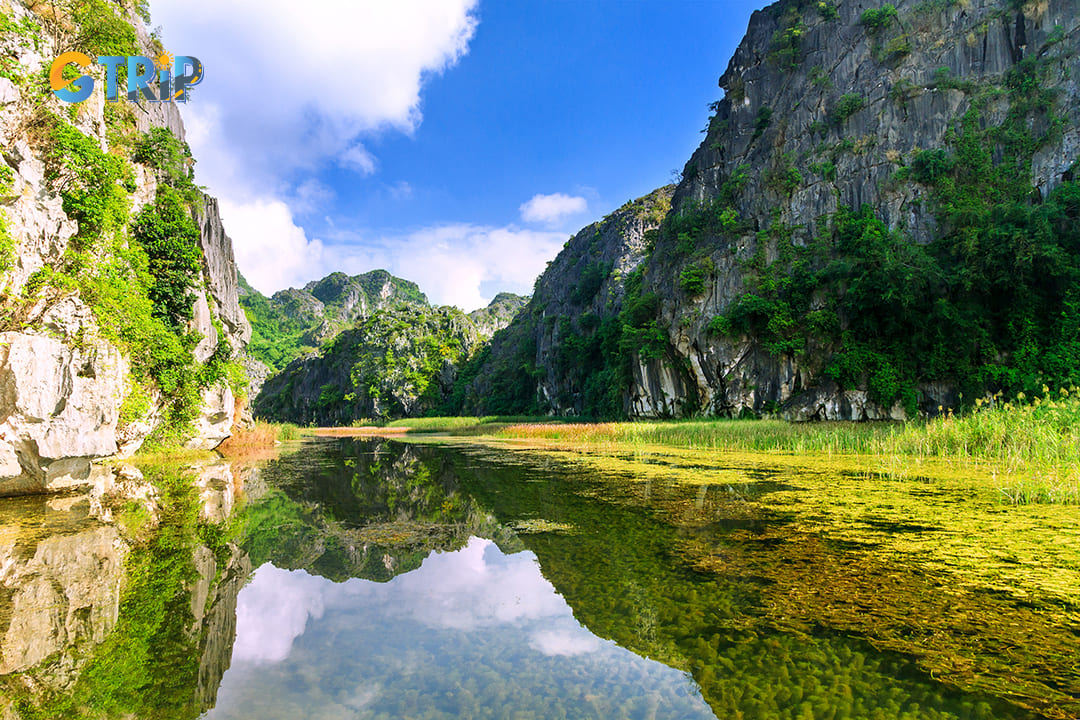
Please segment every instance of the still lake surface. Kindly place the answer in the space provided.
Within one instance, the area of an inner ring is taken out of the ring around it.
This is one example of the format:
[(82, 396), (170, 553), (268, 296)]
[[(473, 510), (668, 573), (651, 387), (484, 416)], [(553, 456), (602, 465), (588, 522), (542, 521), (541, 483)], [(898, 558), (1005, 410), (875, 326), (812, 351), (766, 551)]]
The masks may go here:
[(211, 463), (195, 469), (197, 486), (164, 480), (152, 507), (117, 476), (106, 490), (84, 496), (0, 500), (0, 717), (327, 718), (1072, 718), (1080, 716), (1080, 636), (1076, 602), (1080, 571), (1080, 523), (1073, 508), (1002, 506), (990, 491), (957, 478), (887, 480), (811, 460), (655, 451), (586, 454), (468, 443), (406, 443), (381, 439), (308, 438), (255, 469)]

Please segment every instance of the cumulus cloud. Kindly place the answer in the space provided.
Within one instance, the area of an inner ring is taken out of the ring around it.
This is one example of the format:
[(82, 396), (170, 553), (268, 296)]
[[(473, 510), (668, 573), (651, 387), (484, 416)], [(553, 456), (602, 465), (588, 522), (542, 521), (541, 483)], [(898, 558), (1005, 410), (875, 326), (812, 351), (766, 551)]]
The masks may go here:
[(289, 206), (299, 214), (310, 214), (323, 208), (334, 199), (335, 193), (332, 188), (313, 177), (304, 181), (297, 186), (289, 201)]
[[(386, 250), (386, 270), (416, 282), (434, 303), (454, 305), (468, 311), (487, 306), (494, 294), (483, 289), (492, 287), (521, 294), (531, 294), (534, 281), (566, 241), (564, 233), (535, 231), (513, 227), (494, 227), (465, 224), (451, 224), (415, 231), (404, 237), (383, 239)], [(373, 268), (372, 264), (365, 267), (350, 263), (355, 273)]]
[[(222, 198), (220, 205), (224, 224), (234, 242), (237, 264), (251, 285), (266, 295), (287, 287), (298, 287), (338, 270), (354, 275), (380, 268), (417, 283), (434, 305), (452, 305), (469, 312), (487, 305), (499, 290), (531, 295), (534, 281), (566, 241), (565, 233), (458, 223), (418, 229), (402, 235), (370, 233), (339, 232), (333, 243), (308, 236), (284, 201), (263, 198), (240, 203)], [(318, 185), (297, 193), (307, 206), (322, 196)]]
[(528, 201), (519, 207), (523, 222), (555, 224), (568, 217), (583, 213), (587, 210), (587, 202), (585, 198), (580, 196), (570, 196), (563, 193), (545, 194), (536, 194)]
[[(511, 226), (497, 227), (458, 223), (418, 229), (401, 235), (342, 231), (325, 240), (309, 237), (295, 221), (288, 204), (277, 200), (258, 199), (247, 202), (221, 201), (222, 218), (234, 244), (238, 266), (251, 284), (266, 295), (286, 287), (298, 287), (338, 270), (354, 275), (380, 268), (417, 283), (434, 305), (454, 305), (468, 312), (486, 306), (498, 290), (531, 295), (534, 281), (567, 240), (564, 233), (532, 230)], [(297, 194), (309, 204), (323, 196), (322, 187), (317, 185)]]
[(421, 121), (420, 98), (424, 81), (454, 65), (467, 51), (477, 24), (475, 13), (478, 0), (412, 0), (403, 3), (378, 0), (309, 0), (303, 3), (260, 0), (191, 0), (153, 3), (154, 22), (163, 24), (168, 51), (199, 57), (206, 69), (206, 79), (191, 92), (191, 101), (182, 107), (190, 145), (198, 159), (197, 179), (222, 201), (223, 217), (235, 248), (240, 269), (256, 288), (268, 293), (318, 277), (326, 271), (321, 240), (307, 237), (292, 216), (313, 212), (327, 197), (326, 189), (305, 179), (334, 166), (366, 176), (376, 172), (379, 163), (363, 141), (388, 130), (411, 134)]
[(288, 571), (265, 564), (258, 569), (250, 582), (239, 595), (236, 609), (237, 629), (232, 658), (234, 662), (272, 663), (282, 661), (288, 656), (295, 639), (302, 635), (310, 618), (320, 619), (324, 611), (324, 581), (301, 571)]
[(466, 52), (477, 23), (474, 11), (478, 0), (416, 0), (390, 3), (379, 0), (311, 0), (303, 3), (256, 0), (191, 0), (154, 3), (154, 19), (166, 28), (165, 43), (172, 52), (195, 55), (205, 64), (206, 80), (192, 91), (191, 101), (184, 107), (185, 119), (200, 129), (190, 138), (200, 162), (200, 179), (220, 194), (236, 182), (258, 192), (274, 191), (287, 172), (341, 156), (346, 165), (368, 173), (374, 169), (374, 159), (356, 140), (360, 134), (389, 128), (408, 133), (420, 123), (420, 92), (425, 79), (452, 66)]
[(309, 239), (303, 229), (294, 223), (290, 208), (282, 200), (259, 198), (245, 202), (237, 202), (222, 197), (220, 207), (223, 222), (233, 242), (237, 264), (248, 281), (261, 292), (269, 294), (286, 287), (301, 285), (312, 279), (312, 271), (318, 274), (323, 265), (323, 245), (319, 239)]

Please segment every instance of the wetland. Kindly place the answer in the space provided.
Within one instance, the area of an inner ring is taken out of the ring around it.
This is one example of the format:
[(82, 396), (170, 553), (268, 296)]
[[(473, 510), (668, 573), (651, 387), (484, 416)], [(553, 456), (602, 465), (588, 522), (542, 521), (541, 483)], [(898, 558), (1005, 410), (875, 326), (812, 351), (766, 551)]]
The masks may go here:
[(927, 462), (908, 474), (883, 473), (843, 456), (715, 451), (657, 445), (595, 446), (441, 436), (302, 437), (268, 460), (246, 464), (207, 460), (182, 473), (170, 467), (113, 467), (104, 488), (85, 495), (0, 500), (3, 552), (0, 688), (5, 717), (323, 718), (1074, 718), (1080, 716), (1080, 522), (1074, 505), (1004, 503), (995, 478)]

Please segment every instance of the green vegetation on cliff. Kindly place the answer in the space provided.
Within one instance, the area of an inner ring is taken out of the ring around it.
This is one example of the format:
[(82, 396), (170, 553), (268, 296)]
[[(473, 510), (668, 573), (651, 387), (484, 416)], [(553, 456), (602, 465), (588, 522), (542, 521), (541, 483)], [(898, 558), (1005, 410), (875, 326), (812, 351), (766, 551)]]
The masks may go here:
[(362, 418), (385, 418), (418, 415), (437, 406), (449, 391), (457, 364), (472, 353), (481, 341), (474, 325), (465, 314), (455, 308), (433, 308), (404, 304), (396, 307), (377, 310), (328, 342), (317, 355), (294, 362), (264, 385), (254, 407), (256, 413), (267, 418), (307, 424), (346, 424)]
[(397, 278), (380, 269), (356, 276), (334, 273), (299, 290), (290, 288), (267, 299), (241, 279), (242, 303), (254, 330), (248, 352), (280, 372), (268, 380), (255, 404), (255, 411), (265, 418), (302, 423), (343, 424), (362, 419), (387, 419), (444, 410), (460, 366), (475, 367), (475, 352), (498, 330), (506, 326), (527, 300), (509, 293), (499, 293), (488, 306), (467, 314), (453, 307), (432, 308), (414, 283)]
[[(531, 306), (465, 371), (447, 413), (542, 413), (603, 418), (708, 414), (862, 419), (913, 416), (971, 407), (976, 398), (1002, 391), (1009, 395), (1080, 383), (1080, 189), (1076, 176), (1077, 55), (1063, 40), (1075, 31), (1075, 8), (1067, 3), (991, 3), (960, 13), (952, 2), (899, 2), (866, 8), (791, 0), (754, 14), (746, 37), (721, 80), (726, 97), (713, 104), (705, 140), (686, 165), (660, 229), (650, 231), (645, 253), (616, 277), (599, 258), (622, 240), (606, 234), (595, 248), (588, 228), (567, 246), (539, 280)], [(595, 290), (610, 283), (625, 290), (615, 302), (593, 302)], [(852, 45), (830, 43), (840, 23), (859, 40)], [(959, 50), (982, 44), (981, 61)], [(800, 61), (813, 54), (813, 68)]]
[(309, 283), (302, 289), (293, 288), (275, 293), (272, 297), (266, 298), (241, 277), (241, 303), (254, 331), (246, 352), (278, 372), (294, 359), (317, 349), (340, 332), (379, 309), (403, 304), (428, 307), (427, 298), (414, 283), (393, 276), (384, 270), (374, 270), (363, 274), (351, 277), (341, 272), (335, 272), (320, 280)]
[[(919, 412), (919, 384), (933, 381), (954, 383), (969, 405), (985, 391), (1034, 392), (1043, 385), (1068, 386), (1080, 379), (1080, 184), (1066, 179), (1044, 200), (1030, 183), (1032, 155), (1060, 136), (1062, 120), (1054, 110), (1054, 93), (1042, 88), (1048, 65), (1026, 59), (1002, 78), (1002, 85), (974, 89), (971, 107), (956, 123), (943, 148), (915, 152), (896, 175), (896, 182), (914, 182), (929, 188), (940, 227), (939, 237), (928, 245), (915, 244), (903, 230), (890, 230), (871, 207), (843, 208), (821, 221), (818, 234), (811, 244), (795, 245), (789, 229), (778, 223), (759, 233), (757, 253), (745, 268), (746, 291), (709, 325), (716, 335), (753, 337), (771, 352), (810, 359), (819, 354), (824, 373), (844, 388), (867, 387), (871, 399), (886, 407), (901, 401), (911, 416)], [(990, 101), (1007, 91), (1010, 105), (1003, 124), (987, 124), (984, 114)], [(775, 246), (777, 259), (766, 262), (766, 250)]]

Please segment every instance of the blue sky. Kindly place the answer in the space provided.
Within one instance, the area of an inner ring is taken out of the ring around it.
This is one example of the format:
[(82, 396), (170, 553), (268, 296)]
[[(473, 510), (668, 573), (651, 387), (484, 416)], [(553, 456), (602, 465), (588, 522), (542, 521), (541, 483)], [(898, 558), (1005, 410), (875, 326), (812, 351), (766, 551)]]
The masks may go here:
[(303, 3), (198, 0), (157, 2), (151, 8), (169, 51), (201, 58), (207, 75), (183, 110), (197, 164), (197, 180), (219, 198), (241, 271), (265, 294), (339, 270), (356, 273), (380, 267), (419, 283), (433, 301), (474, 309), (502, 289), (525, 293), (570, 234), (622, 204), (668, 182), (700, 142), (710, 103), (722, 95), (716, 83), (759, 3), (719, 0), (615, 1), (417, 0), (396, 3), (314, 0)]

